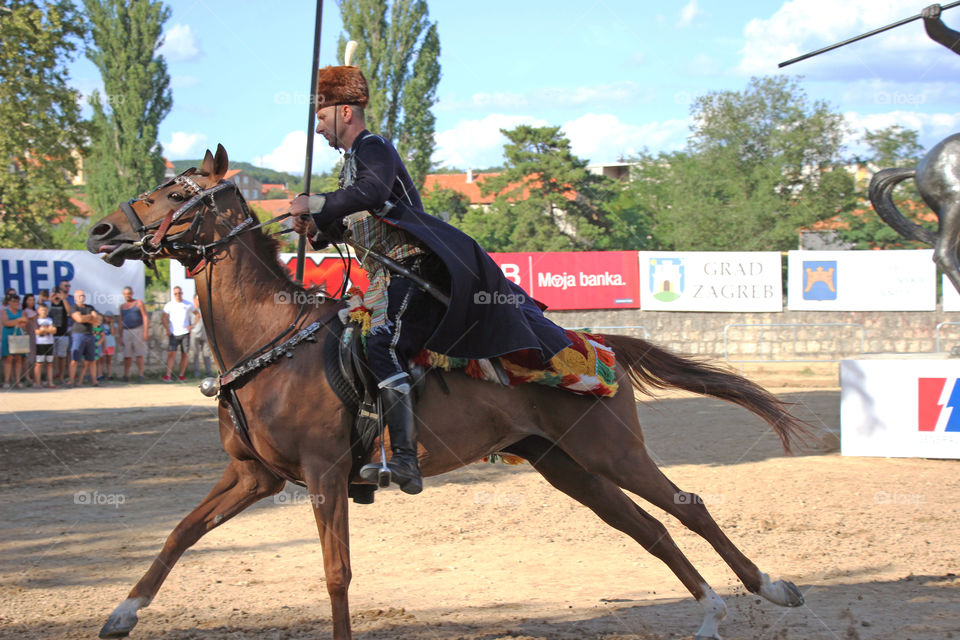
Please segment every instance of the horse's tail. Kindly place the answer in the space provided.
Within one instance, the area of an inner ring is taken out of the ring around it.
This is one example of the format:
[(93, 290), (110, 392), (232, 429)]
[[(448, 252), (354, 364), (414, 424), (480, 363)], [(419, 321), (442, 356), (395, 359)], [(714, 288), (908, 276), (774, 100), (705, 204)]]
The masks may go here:
[(677, 388), (703, 395), (710, 396), (740, 405), (764, 419), (773, 429), (780, 439), (785, 451), (790, 453), (795, 442), (807, 444), (816, 438), (817, 427), (796, 418), (790, 414), (785, 403), (757, 384), (742, 376), (704, 362), (671, 353), (644, 340), (627, 336), (606, 334), (603, 338), (615, 352), (618, 363), (628, 371), (633, 386), (639, 391), (646, 393), (651, 389)]
[(922, 242), (932, 246), (936, 244), (936, 235), (929, 230), (908, 220), (899, 210), (894, 203), (892, 197), (892, 191), (900, 182), (908, 178), (915, 178), (916, 170), (904, 168), (892, 168), (879, 171), (872, 178), (869, 185), (868, 194), (874, 209), (883, 221), (905, 238)]

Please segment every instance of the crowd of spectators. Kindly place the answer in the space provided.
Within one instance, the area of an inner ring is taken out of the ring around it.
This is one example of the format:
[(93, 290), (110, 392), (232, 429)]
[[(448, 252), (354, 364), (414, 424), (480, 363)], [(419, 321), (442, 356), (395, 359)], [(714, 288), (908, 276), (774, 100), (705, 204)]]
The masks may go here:
[[(131, 287), (123, 288), (123, 302), (115, 309), (98, 309), (88, 303), (86, 292), (78, 289), (71, 293), (71, 282), (64, 280), (51, 292), (45, 289), (22, 295), (12, 287), (5, 291), (0, 316), (3, 375), (3, 389), (21, 388), (50, 389), (88, 384), (94, 386), (115, 380), (113, 370), (114, 358), (123, 358), (123, 375), (115, 381), (144, 382), (149, 339), (150, 317), (143, 301), (135, 298)], [(177, 379), (186, 380), (187, 358), (193, 354), (193, 375), (199, 378), (203, 361), (203, 375), (210, 375), (210, 354), (197, 305), (182, 300), (182, 291), (177, 287), (172, 301), (165, 306), (162, 319), (168, 338), (167, 372), (163, 381), (174, 381), (173, 368), (176, 350), (182, 353)], [(131, 380), (131, 367), (136, 363), (137, 380)]]

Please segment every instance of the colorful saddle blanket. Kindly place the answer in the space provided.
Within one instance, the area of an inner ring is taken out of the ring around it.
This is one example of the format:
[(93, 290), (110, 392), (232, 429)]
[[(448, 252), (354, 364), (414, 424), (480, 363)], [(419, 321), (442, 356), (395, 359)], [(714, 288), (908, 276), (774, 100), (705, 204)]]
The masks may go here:
[[(547, 364), (542, 363), (536, 351), (528, 350), (511, 353), (497, 358), (500, 370), (506, 374), (506, 381), (495, 364), (487, 360), (470, 360), (462, 358), (453, 358), (424, 349), (414, 360), (416, 364), (447, 370), (462, 368), (472, 377), (513, 386), (523, 383), (533, 382), (569, 391), (576, 394), (609, 397), (616, 394), (618, 387), (615, 377), (615, 355), (612, 349), (604, 344), (603, 336), (567, 329), (566, 334), (573, 344), (552, 358)], [(360, 324), (362, 336), (366, 336), (370, 329), (370, 311), (363, 304), (363, 297), (357, 288), (350, 290), (351, 297), (348, 304), (350, 320)]]

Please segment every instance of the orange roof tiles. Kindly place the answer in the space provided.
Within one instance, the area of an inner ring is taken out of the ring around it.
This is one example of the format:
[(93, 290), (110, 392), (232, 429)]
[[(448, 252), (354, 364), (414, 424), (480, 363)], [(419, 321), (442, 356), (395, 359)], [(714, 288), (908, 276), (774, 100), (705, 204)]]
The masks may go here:
[(290, 207), (290, 201), (286, 199), (271, 199), (269, 200), (256, 200), (248, 201), (249, 205), (257, 207), (267, 212), (272, 218), (283, 213)]
[[(479, 173), (473, 175), (473, 182), (467, 182), (467, 174), (428, 174), (425, 178), (422, 193), (426, 193), (437, 188), (451, 189), (467, 197), (470, 204), (491, 204), (498, 194), (483, 195), (480, 188), (483, 179), (500, 175), (499, 173)], [(575, 200), (576, 193), (570, 190), (563, 194), (567, 200)], [(521, 186), (519, 183), (512, 183), (503, 191), (511, 191)], [(529, 198), (529, 190), (524, 188), (520, 197), (521, 201)], [(538, 186), (539, 182), (530, 182), (531, 186)]]

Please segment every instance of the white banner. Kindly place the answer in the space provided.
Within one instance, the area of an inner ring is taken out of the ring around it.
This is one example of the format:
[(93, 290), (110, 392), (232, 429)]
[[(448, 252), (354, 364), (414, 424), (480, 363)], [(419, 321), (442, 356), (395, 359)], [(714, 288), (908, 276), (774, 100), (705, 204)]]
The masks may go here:
[(132, 286), (136, 298), (143, 299), (145, 291), (144, 263), (137, 261), (128, 261), (119, 267), (110, 266), (98, 256), (86, 251), (70, 250), (0, 249), (0, 273), (3, 289), (13, 287), (22, 295), (26, 293), (36, 293), (42, 289), (53, 290), (61, 280), (68, 280), (71, 285), (71, 294), (80, 288), (87, 294), (85, 302), (101, 312), (117, 313), (119, 305), (123, 302), (122, 288)]
[(957, 291), (948, 277), (942, 274), (941, 276), (942, 290), (942, 310), (952, 312), (960, 311), (960, 295)]
[(639, 252), (641, 310), (751, 312), (782, 312), (781, 255), (777, 252)]
[(960, 360), (863, 359), (841, 361), (840, 370), (841, 390), (841, 449), (843, 455), (897, 457), (960, 458)]
[(794, 310), (845, 311), (932, 311), (936, 309), (936, 269), (932, 260), (933, 250), (883, 250), (875, 251), (788, 251), (788, 308)]

